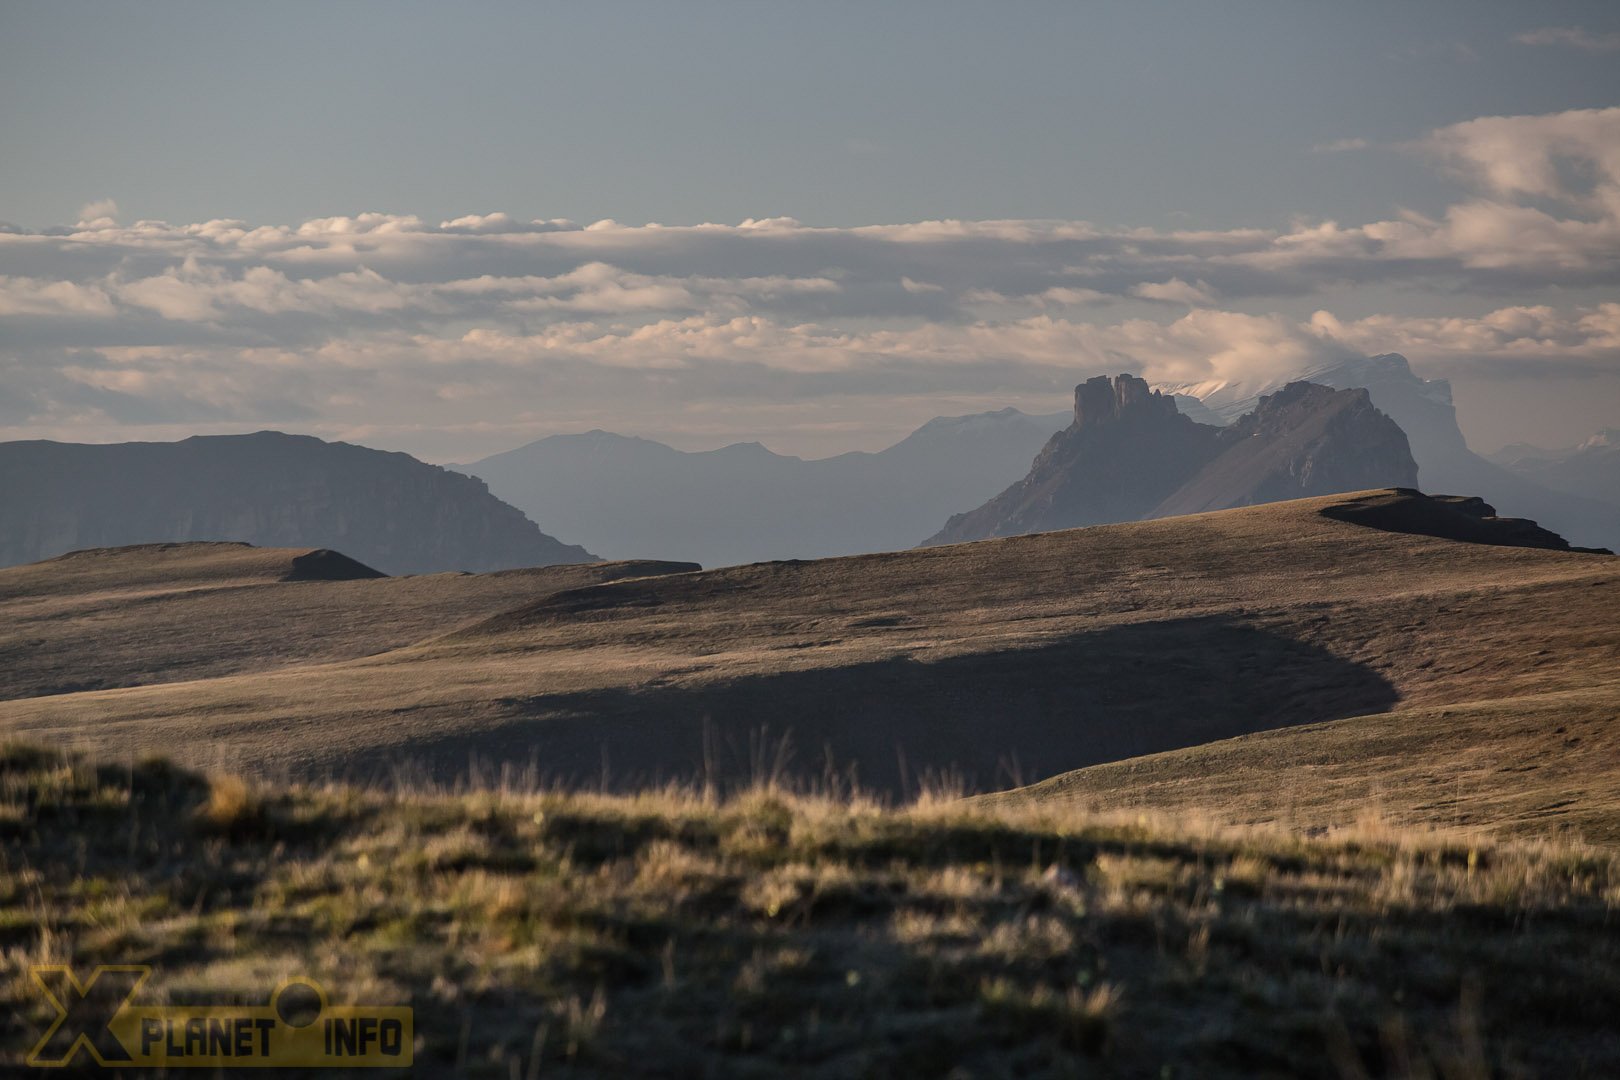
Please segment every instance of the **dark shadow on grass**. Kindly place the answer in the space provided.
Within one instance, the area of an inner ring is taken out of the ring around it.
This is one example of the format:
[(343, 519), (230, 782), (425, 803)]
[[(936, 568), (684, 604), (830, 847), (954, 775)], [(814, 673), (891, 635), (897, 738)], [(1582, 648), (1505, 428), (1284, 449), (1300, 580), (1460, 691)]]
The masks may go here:
[[(492, 730), (416, 745), (406, 771), (424, 771), (437, 782), (457, 783), (481, 762), (484, 779), (515, 778), (578, 787), (624, 790), (672, 780), (731, 786), (763, 779), (846, 785), (904, 798), (928, 778), (953, 777), (969, 792), (1028, 783), (1077, 768), (1274, 728), (1387, 711), (1399, 697), (1393, 685), (1374, 671), (1314, 646), (1224, 616), (1138, 624), (1077, 635), (1052, 644), (924, 661), (905, 658), (708, 682), (537, 696), (509, 701), (510, 718)], [(398, 758), (355, 761), (351, 774), (383, 782), (403, 774)]]

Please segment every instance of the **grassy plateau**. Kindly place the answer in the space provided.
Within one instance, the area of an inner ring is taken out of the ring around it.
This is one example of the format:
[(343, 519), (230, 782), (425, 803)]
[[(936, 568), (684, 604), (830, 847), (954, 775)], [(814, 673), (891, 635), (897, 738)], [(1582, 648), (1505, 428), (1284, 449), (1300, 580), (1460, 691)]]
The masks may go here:
[[(384, 579), (331, 553), (190, 543), (76, 553), (0, 573), (0, 1073), (17, 1072), (54, 1013), (30, 974), (39, 965), (150, 965), (146, 1003), (261, 1005), (286, 979), (313, 978), (338, 1002), (414, 1008), (417, 1076), (1238, 1077), (1430, 1078), (1620, 1077), (1620, 558), (1459, 540), (1422, 530), (1433, 501), (1400, 489), (887, 554), (714, 569), (647, 561)], [(1358, 524), (1358, 507), (1415, 529)]]

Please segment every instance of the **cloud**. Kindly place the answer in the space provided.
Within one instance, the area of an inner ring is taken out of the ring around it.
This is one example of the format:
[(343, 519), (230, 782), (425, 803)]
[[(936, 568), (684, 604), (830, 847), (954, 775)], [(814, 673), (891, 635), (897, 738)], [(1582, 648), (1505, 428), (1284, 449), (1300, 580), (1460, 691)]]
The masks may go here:
[(25, 315), (44, 316), (73, 316), (103, 318), (115, 314), (116, 308), (111, 298), (104, 289), (94, 284), (82, 285), (69, 281), (55, 281), (24, 277), (0, 277), (0, 317)]
[(1368, 148), (1372, 145), (1367, 139), (1356, 137), (1333, 140), (1313, 146), (1312, 151), (1318, 153), (1339, 153), (1356, 151)]
[(1537, 46), (1553, 46), (1571, 48), (1594, 53), (1620, 52), (1620, 32), (1597, 33), (1588, 31), (1580, 27), (1544, 27), (1516, 34), (1514, 40), (1521, 44)]
[[(1587, 109), (1541, 116), (1485, 117), (1437, 129), (1406, 145), (1448, 168), (1465, 190), (1435, 216), (1404, 212), (1364, 224), (1306, 220), (1282, 229), (1107, 228), (1069, 220), (943, 220), (833, 228), (781, 218), (671, 226), (519, 218), (493, 211), (438, 220), (369, 212), (277, 226), (233, 220), (118, 223), (113, 206), (90, 206), (77, 227), (0, 231), (0, 365), (5, 433), (109, 436), (123, 425), (238, 422), (268, 424), (303, 416), (339, 435), (379, 426), (521, 431), (632, 424), (639, 415), (682, 430), (720, 431), (730, 414), (774, 417), (765, 430), (784, 429), (786, 410), (836, 400), (842, 415), (893, 425), (945, 411), (1059, 400), (1080, 376), (1131, 370), (1171, 383), (1272, 378), (1355, 352), (1399, 351), (1451, 370), (1620, 370), (1613, 306), (1588, 302), (1620, 287), (1620, 109)], [(1393, 291), (1419, 316), (1375, 313)]]
[(1542, 198), (1559, 201), (1610, 219), (1620, 218), (1620, 107), (1568, 111), (1551, 115), (1478, 118), (1436, 130), (1418, 143), (1423, 149), (1454, 167), (1464, 176), (1497, 196)]
[(1207, 307), (1215, 305), (1216, 301), (1213, 291), (1207, 283), (1200, 280), (1193, 285), (1174, 277), (1162, 283), (1143, 283), (1132, 287), (1130, 295), (1147, 300), (1175, 304), (1182, 304), (1198, 307)]
[(78, 224), (82, 228), (92, 228), (100, 226), (115, 226), (119, 211), (115, 200), (108, 198), (86, 203), (80, 210)]
[(1479, 316), (1410, 317), (1375, 315), (1343, 323), (1324, 310), (1316, 313), (1309, 322), (1314, 331), (1359, 352), (1399, 351), (1441, 373), (1527, 373), (1599, 371), (1620, 375), (1620, 303), (1602, 303), (1594, 306), (1563, 309), (1545, 305), (1503, 307)]

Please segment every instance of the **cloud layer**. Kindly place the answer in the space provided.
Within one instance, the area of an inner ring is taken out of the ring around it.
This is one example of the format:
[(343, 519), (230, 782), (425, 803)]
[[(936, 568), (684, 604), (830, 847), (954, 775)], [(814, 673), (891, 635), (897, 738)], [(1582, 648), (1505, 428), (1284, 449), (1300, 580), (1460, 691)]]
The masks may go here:
[[(893, 415), (896, 401), (922, 415), (950, 407), (1048, 399), (1088, 372), (1130, 370), (1175, 383), (1286, 373), (1349, 352), (1402, 351), (1451, 371), (1614, 371), (1620, 364), (1620, 304), (1569, 301), (1620, 286), (1620, 107), (1527, 117), (1484, 117), (1437, 130), (1408, 146), (1452, 171), (1467, 193), (1437, 217), (1405, 212), (1362, 226), (1310, 221), (1286, 230), (1167, 231), (1100, 228), (1078, 221), (944, 221), (829, 229), (781, 219), (687, 226), (521, 221), (499, 212), (438, 222), (374, 212), (271, 227), (237, 221), (120, 223), (111, 199), (86, 206), (76, 226), (35, 232), (0, 225), (0, 434), (129, 438), (135, 429), (268, 424), (345, 434), (483, 430), (492, 441), (598, 424), (635, 428), (638, 417), (663, 416), (662, 433), (839, 427), (831, 415)], [(1432, 315), (1338, 317), (1347, 300), (1390, 287), (1423, 299)], [(1275, 314), (1279, 306), (1318, 311), (1301, 319)]]

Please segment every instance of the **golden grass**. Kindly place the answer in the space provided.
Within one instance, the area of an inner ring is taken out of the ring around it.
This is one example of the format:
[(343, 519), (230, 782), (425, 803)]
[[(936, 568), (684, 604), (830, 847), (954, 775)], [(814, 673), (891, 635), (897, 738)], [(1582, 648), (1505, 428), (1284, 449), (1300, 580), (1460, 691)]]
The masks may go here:
[(1270, 826), (1235, 827), (1153, 813), (1098, 813), (1028, 802), (992, 806), (933, 797), (908, 806), (762, 787), (728, 798), (671, 786), (622, 796), (501, 788), (454, 793), (327, 786), (269, 789), (150, 762), (130, 768), (13, 747), (0, 756), (0, 939), (0, 1066), (15, 1065), (45, 1015), (25, 976), (30, 963), (152, 963), (154, 999), (258, 1001), (285, 977), (317, 978), (336, 999), (413, 1005), (417, 1013), (419, 1071), (477, 1076), (800, 1073), (810, 1075), (1291, 1075), (1607, 1075), (1620, 1068), (1609, 1005), (1620, 997), (1620, 856), (1574, 843), (1508, 841), (1365, 822), (1312, 837)]
[[(1139, 807), (1322, 827), (1347, 825), (1360, 806), (1382, 805), (1396, 822), (1620, 841), (1620, 751), (1610, 719), (1620, 705), (1619, 559), (1478, 545), (1376, 531), (1321, 516), (1335, 498), (899, 553), (601, 582), (637, 571), (629, 565), (353, 582), (229, 583), (180, 564), (146, 568), (132, 580), (163, 595), (117, 596), (113, 578), (75, 586), (45, 564), (0, 572), (1, 668), (56, 687), (135, 681), (151, 685), (0, 702), (0, 733), (126, 759), (162, 751), (191, 766), (279, 780), (461, 778), (479, 761), (579, 787), (636, 789), (674, 778), (734, 787), (782, 775), (914, 796), (919, 776), (956, 775), (966, 790), (994, 790), (1112, 761), (1062, 790), (1097, 808)], [(1222, 739), (1254, 732), (1256, 754), (1229, 752)], [(1299, 725), (1344, 717), (1332, 737)], [(1188, 769), (1143, 755), (1182, 750)]]

